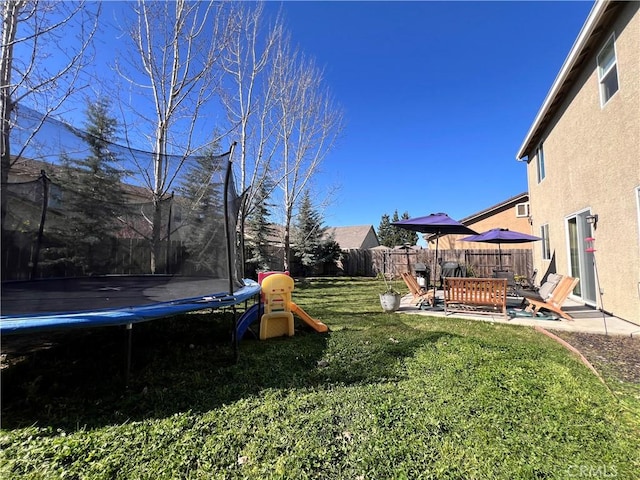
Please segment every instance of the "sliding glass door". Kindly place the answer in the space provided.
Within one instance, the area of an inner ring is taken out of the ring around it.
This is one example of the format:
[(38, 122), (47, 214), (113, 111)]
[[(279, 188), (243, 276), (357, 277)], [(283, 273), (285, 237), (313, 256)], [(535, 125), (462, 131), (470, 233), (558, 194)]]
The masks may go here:
[(581, 279), (572, 293), (579, 297), (586, 303), (596, 305), (596, 283), (594, 261), (594, 253), (586, 251), (588, 245), (585, 239), (592, 236), (591, 225), (587, 223), (586, 218), (590, 212), (585, 211), (567, 219), (567, 226), (568, 242), (570, 265), (570, 275)]

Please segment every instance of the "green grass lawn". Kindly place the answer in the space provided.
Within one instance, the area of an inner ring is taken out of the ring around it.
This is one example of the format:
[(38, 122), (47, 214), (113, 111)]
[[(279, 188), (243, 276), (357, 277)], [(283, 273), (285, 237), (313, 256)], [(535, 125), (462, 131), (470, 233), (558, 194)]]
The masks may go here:
[(638, 398), (617, 398), (578, 360), (558, 344), (529, 328), (458, 319), (382, 313), (377, 296), (381, 283), (370, 279), (330, 278), (297, 283), (293, 301), (331, 328), (329, 334), (318, 334), (297, 323), (296, 337), (265, 340), (246, 339), (241, 342), (238, 362), (229, 364), (230, 347), (219, 342), (230, 319), (221, 315), (189, 315), (176, 319), (151, 322), (134, 327), (133, 359), (129, 388), (123, 389), (125, 333), (118, 329), (100, 329), (59, 337), (51, 348), (41, 349), (3, 371), (0, 478), (175, 479), (179, 478), (322, 479), (473, 479), (608, 478), (637, 479), (640, 472)]

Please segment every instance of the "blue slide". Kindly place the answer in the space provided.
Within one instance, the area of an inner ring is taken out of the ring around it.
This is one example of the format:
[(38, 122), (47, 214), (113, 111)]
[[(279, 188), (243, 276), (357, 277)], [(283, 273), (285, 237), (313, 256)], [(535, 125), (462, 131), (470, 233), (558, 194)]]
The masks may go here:
[(242, 339), (250, 325), (257, 321), (260, 309), (260, 305), (256, 303), (245, 311), (239, 319), (237, 323), (236, 332), (238, 340)]

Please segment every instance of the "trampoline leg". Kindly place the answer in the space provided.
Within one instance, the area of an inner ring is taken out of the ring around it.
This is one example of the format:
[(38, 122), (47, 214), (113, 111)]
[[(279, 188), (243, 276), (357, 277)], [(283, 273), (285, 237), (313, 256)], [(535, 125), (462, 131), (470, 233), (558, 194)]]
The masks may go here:
[(237, 333), (237, 323), (238, 319), (237, 310), (235, 305), (233, 305), (232, 308), (233, 315), (232, 316), (233, 320), (232, 337), (233, 359), (233, 363), (237, 363), (239, 359), (239, 340)]
[(129, 323), (125, 326), (128, 333), (127, 344), (127, 356), (126, 361), (125, 382), (125, 388), (128, 388), (129, 384), (130, 370), (131, 364), (132, 342), (132, 323)]

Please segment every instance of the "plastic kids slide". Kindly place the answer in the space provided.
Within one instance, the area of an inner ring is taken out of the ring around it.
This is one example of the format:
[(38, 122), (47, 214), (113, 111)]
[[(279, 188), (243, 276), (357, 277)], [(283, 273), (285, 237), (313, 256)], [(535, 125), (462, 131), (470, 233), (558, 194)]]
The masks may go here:
[(327, 325), (311, 317), (301, 308), (293, 302), (291, 302), (291, 311), (299, 318), (318, 332), (323, 333), (328, 331)]
[(236, 329), (238, 339), (242, 339), (242, 338), (248, 329), (250, 325), (257, 321), (259, 317), (258, 314), (259, 314), (260, 306), (259, 304), (255, 304), (247, 310), (242, 315), (238, 321)]

